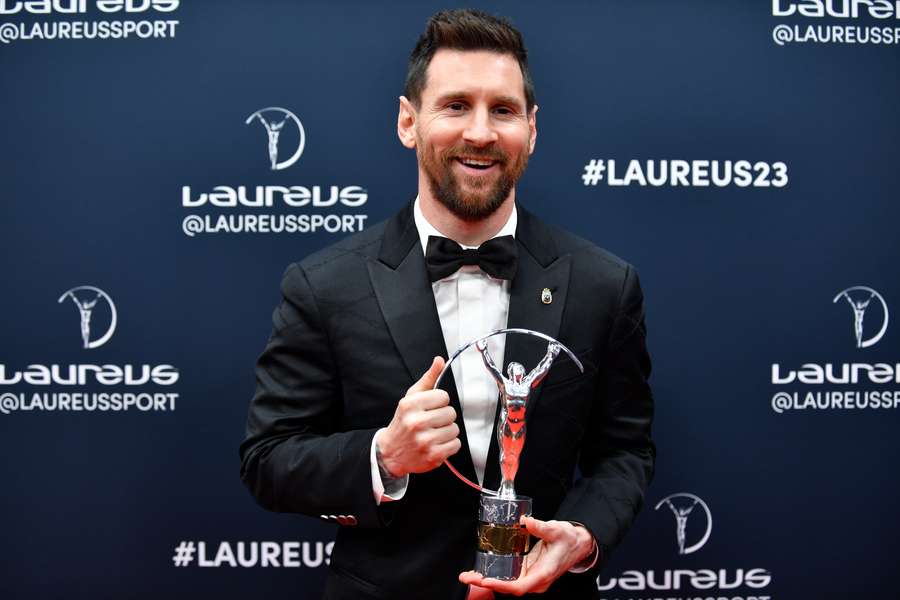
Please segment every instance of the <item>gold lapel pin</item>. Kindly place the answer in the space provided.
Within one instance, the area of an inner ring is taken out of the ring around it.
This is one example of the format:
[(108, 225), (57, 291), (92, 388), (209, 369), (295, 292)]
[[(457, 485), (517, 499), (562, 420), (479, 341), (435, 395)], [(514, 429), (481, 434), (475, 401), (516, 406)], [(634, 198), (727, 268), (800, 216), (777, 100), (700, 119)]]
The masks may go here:
[(541, 302), (548, 305), (552, 302), (552, 291), (548, 288), (543, 288), (541, 295)]

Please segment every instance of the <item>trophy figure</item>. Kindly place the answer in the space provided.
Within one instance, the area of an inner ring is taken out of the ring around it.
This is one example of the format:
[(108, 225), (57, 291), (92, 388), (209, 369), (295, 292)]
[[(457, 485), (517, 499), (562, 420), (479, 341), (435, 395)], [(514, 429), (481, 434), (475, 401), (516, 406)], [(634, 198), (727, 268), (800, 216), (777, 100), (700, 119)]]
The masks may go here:
[(483, 492), (480, 498), (478, 541), (475, 570), (485, 576), (501, 579), (516, 579), (520, 574), (529, 543), (529, 534), (519, 523), (522, 516), (530, 516), (532, 511), (532, 498), (515, 494), (514, 481), (519, 465), (519, 459), (525, 441), (526, 427), (525, 415), (531, 390), (537, 387), (547, 374), (561, 347), (557, 342), (550, 342), (545, 356), (533, 370), (526, 375), (524, 367), (520, 363), (510, 362), (507, 368), (507, 378), (497, 368), (489, 352), (486, 339), (476, 341), (476, 347), (481, 354), (484, 364), (498, 385), (500, 397), (500, 413), (497, 430), (501, 472), (501, 484), (496, 495)]
[(483, 362), (497, 383), (500, 394), (500, 414), (497, 432), (500, 457), (502, 481), (497, 495), (504, 499), (515, 499), (514, 481), (519, 465), (519, 457), (525, 441), (526, 429), (525, 415), (528, 399), (531, 389), (536, 388), (547, 374), (553, 361), (560, 351), (560, 344), (553, 342), (549, 343), (547, 354), (531, 372), (525, 375), (524, 367), (516, 362), (511, 362), (507, 369), (508, 377), (504, 377), (495, 364), (489, 352), (486, 339), (476, 341), (476, 347), (482, 355)]
[[(473, 344), (480, 353), (485, 366), (496, 382), (499, 390), (500, 413), (497, 428), (501, 477), (501, 484), (497, 491), (488, 490), (462, 476), (448, 460), (444, 462), (457, 477), (480, 492), (476, 558), (474, 570), (484, 576), (504, 580), (514, 580), (520, 576), (529, 544), (529, 533), (520, 524), (521, 517), (532, 515), (532, 498), (515, 494), (514, 483), (526, 434), (526, 412), (530, 395), (547, 375), (554, 360), (562, 350), (566, 352), (583, 372), (583, 365), (570, 350), (549, 336), (528, 329), (502, 329), (490, 333), (458, 349), (446, 364), (435, 385), (436, 389), (453, 360)], [(495, 335), (510, 333), (524, 334), (541, 338), (548, 342), (547, 353), (528, 374), (522, 364), (510, 361), (505, 376), (495, 363), (488, 350), (487, 339)]]

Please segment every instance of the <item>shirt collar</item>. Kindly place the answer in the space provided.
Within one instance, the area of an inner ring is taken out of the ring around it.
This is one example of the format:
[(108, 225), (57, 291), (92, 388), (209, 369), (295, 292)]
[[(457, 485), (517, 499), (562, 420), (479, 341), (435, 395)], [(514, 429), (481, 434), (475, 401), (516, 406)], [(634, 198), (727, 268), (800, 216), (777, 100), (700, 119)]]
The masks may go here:
[[(449, 237), (438, 231), (425, 217), (421, 209), (418, 195), (414, 203), (414, 219), (423, 251), (424, 254), (427, 248), (428, 236), (434, 236)], [(493, 237), (498, 237), (510, 235), (515, 236), (517, 221), (517, 210), (514, 203), (512, 211), (507, 221), (504, 225)], [(475, 248), (478, 246), (470, 246), (459, 244), (464, 248)]]

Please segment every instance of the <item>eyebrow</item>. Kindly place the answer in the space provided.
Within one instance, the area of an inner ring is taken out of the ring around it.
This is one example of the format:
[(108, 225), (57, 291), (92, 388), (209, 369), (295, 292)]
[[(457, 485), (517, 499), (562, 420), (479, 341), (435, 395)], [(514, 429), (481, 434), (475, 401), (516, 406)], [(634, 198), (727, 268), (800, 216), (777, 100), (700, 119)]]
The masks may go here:
[[(468, 98), (469, 94), (462, 91), (453, 91), (440, 95), (435, 102), (439, 104), (452, 100)], [(524, 108), (524, 103), (519, 99), (513, 96), (506, 95), (502, 95), (495, 98), (497, 102), (515, 106), (519, 108)]]

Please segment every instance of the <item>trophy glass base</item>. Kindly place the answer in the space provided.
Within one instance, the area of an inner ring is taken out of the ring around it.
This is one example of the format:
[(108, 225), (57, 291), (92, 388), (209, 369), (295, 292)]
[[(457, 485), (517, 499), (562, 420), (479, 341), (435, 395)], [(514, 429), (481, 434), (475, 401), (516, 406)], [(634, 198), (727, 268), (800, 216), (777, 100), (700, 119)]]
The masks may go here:
[(503, 580), (515, 580), (520, 576), (525, 559), (524, 555), (500, 555), (477, 551), (476, 556), (475, 571), (485, 577)]
[(519, 523), (521, 516), (531, 516), (532, 506), (532, 499), (524, 496), (517, 496), (513, 498), (504, 498), (483, 493), (480, 497), (478, 534), (478, 545), (474, 570), (483, 576), (504, 580), (516, 580), (520, 575), (529, 543), (529, 533)]

